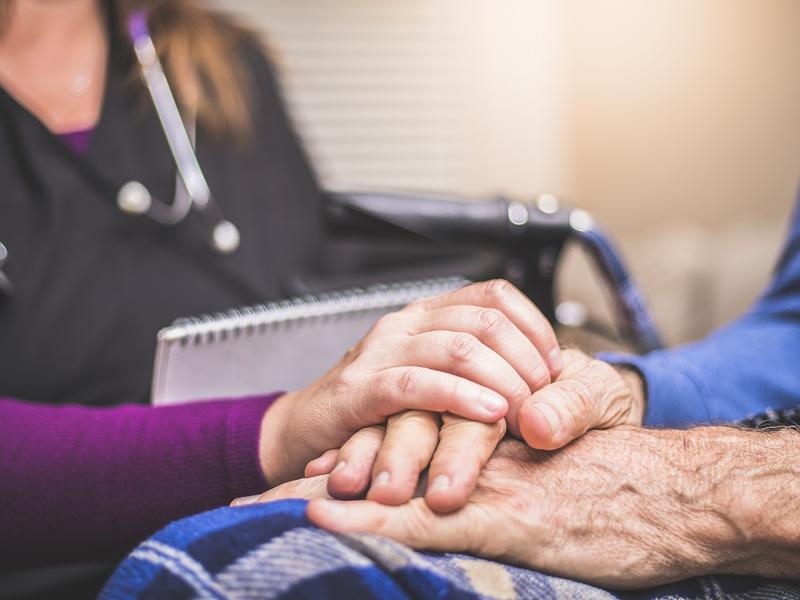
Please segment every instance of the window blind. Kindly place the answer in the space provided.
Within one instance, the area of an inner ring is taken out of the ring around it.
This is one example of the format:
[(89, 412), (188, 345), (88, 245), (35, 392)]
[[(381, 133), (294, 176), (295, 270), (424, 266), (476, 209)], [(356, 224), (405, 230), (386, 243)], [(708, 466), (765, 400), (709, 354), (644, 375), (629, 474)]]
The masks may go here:
[(366, 0), (338, 0), (334, 2), (307, 0), (235, 0), (217, 3), (217, 8), (246, 17), (248, 25), (264, 32), (277, 60), (284, 94), (296, 126), (324, 184), (333, 188), (380, 188), (454, 191), (462, 188), (470, 163), (470, 28), (461, 3), (445, 0), (405, 0), (401, 2)]

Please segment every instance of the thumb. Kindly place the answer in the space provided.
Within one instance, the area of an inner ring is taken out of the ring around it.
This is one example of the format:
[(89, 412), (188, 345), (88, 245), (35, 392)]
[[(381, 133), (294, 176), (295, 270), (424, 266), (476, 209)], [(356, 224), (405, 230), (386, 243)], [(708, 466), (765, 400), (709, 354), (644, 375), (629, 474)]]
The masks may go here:
[(605, 428), (624, 423), (631, 412), (632, 398), (630, 388), (613, 367), (598, 360), (592, 360), (585, 367), (574, 373), (542, 388), (525, 401), (518, 413), (518, 424), (521, 436), (533, 448), (547, 450), (560, 448), (593, 428)]
[(319, 499), (313, 500), (308, 504), (307, 513), (310, 520), (319, 527), (339, 533), (369, 533), (391, 538), (412, 548), (421, 550), (457, 552), (469, 550), (466, 546), (466, 536), (459, 529), (462, 511), (441, 515), (436, 514), (428, 507), (423, 498), (416, 498), (404, 504), (395, 506), (385, 505), (372, 501), (338, 501)]

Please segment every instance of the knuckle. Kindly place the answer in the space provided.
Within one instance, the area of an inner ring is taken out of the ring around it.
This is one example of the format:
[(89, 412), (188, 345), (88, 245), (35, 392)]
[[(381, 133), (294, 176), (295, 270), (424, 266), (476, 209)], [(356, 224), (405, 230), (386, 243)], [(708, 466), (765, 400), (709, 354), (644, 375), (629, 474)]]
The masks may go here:
[(599, 406), (601, 410), (623, 412), (630, 407), (631, 391), (628, 385), (620, 374), (612, 365), (596, 359), (592, 359), (588, 367), (594, 375), (592, 379), (593, 396), (595, 396), (594, 404)]
[(447, 400), (449, 405), (453, 405), (457, 403), (457, 400), (463, 396), (466, 397), (469, 393), (467, 381), (457, 378), (453, 378), (448, 384), (444, 395)]
[(421, 377), (421, 373), (419, 370), (412, 368), (403, 368), (397, 376), (396, 384), (395, 386), (398, 393), (403, 396), (412, 395), (419, 388)]
[(352, 363), (342, 368), (339, 373), (335, 383), (337, 388), (343, 392), (349, 392), (358, 387), (361, 377), (360, 369)]
[(389, 420), (389, 427), (393, 426), (399, 430), (403, 431), (410, 430), (421, 432), (426, 431), (437, 427), (437, 416), (426, 410), (416, 410), (410, 409), (392, 416)]
[(569, 433), (573, 435), (581, 435), (587, 428), (596, 404), (596, 399), (591, 387), (584, 382), (579, 380), (569, 380), (563, 387), (559, 388), (561, 399), (560, 403), (565, 410), (567, 418), (566, 428)]
[(310, 499), (312, 498), (324, 496), (327, 487), (328, 477), (326, 476), (317, 476), (309, 478), (301, 480), (303, 484), (300, 490), (302, 497)]
[(332, 391), (334, 396), (341, 397), (349, 396), (357, 387), (358, 376), (351, 367), (345, 367), (337, 375), (332, 384)]
[(357, 474), (345, 471), (344, 473), (336, 473), (331, 475), (327, 483), (326, 489), (331, 496), (341, 498), (350, 498), (358, 495), (363, 492), (366, 485), (366, 479)]
[[(421, 540), (427, 538), (430, 531), (430, 514), (428, 511), (427, 506), (422, 499), (415, 499), (405, 505), (404, 516), (405, 533), (409, 536), (410, 540)], [(388, 523), (383, 524), (388, 526)]]
[(547, 384), (551, 382), (551, 379), (549, 370), (542, 362), (537, 362), (533, 367), (531, 371), (531, 376), (533, 380), (537, 385), (537, 387), (542, 387)]
[(388, 313), (380, 317), (375, 324), (372, 331), (381, 332), (388, 330), (392, 330), (395, 329), (400, 319), (398, 313), (392, 312), (393, 313)]
[(344, 460), (350, 463), (351, 457), (367, 452), (381, 443), (385, 435), (385, 426), (374, 425), (362, 429), (353, 434), (347, 442), (340, 449), (337, 461)]
[(509, 401), (518, 402), (523, 400), (527, 398), (531, 395), (531, 391), (528, 385), (519, 377), (508, 399)]
[(511, 296), (518, 292), (514, 285), (503, 279), (494, 279), (484, 283), (482, 293), (496, 304), (503, 304), (508, 301)]
[(554, 348), (557, 347), (555, 334), (549, 321), (541, 314), (537, 319), (533, 320), (529, 325), (532, 336), (537, 340), (550, 343)]
[(407, 304), (400, 312), (407, 313), (418, 313), (425, 312), (426, 304), (426, 299), (417, 299)]
[(509, 322), (506, 316), (499, 310), (490, 308), (488, 309), (481, 309), (478, 315), (478, 330), (481, 335), (489, 337), (501, 337), (508, 329)]
[(613, 389), (616, 388), (624, 388), (625, 383), (621, 376), (612, 365), (603, 361), (596, 359), (591, 359), (587, 366), (587, 370), (591, 370), (593, 374), (592, 380), (602, 381), (604, 387)]
[(385, 437), (386, 427), (385, 425), (372, 425), (359, 431), (356, 435), (360, 435), (360, 439), (370, 443), (379, 443)]
[(452, 336), (447, 345), (446, 351), (449, 357), (456, 363), (468, 362), (473, 359), (479, 348), (479, 341), (475, 336), (465, 333), (459, 333)]

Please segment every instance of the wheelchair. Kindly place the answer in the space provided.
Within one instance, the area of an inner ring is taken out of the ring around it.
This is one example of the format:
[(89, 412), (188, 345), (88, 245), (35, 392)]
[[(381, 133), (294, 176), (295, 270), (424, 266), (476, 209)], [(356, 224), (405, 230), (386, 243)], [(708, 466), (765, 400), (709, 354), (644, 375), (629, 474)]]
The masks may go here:
[[(574, 327), (591, 327), (583, 310), (571, 302), (557, 303), (554, 283), (565, 247), (574, 244), (581, 248), (591, 260), (609, 293), (616, 325), (616, 339), (636, 353), (646, 353), (662, 347), (661, 339), (641, 293), (630, 274), (616, 246), (588, 212), (569, 206), (550, 194), (543, 194), (530, 203), (499, 197), (485, 199), (468, 199), (450, 196), (387, 192), (357, 192), (326, 192), (323, 205), (334, 243), (354, 243), (355, 256), (345, 257), (336, 252), (330, 253), (345, 270), (336, 283), (381, 281), (392, 282), (405, 278), (438, 275), (460, 275), (472, 280), (483, 280), (501, 277), (509, 280), (531, 299), (553, 324)], [(335, 272), (337, 265), (328, 265)]]

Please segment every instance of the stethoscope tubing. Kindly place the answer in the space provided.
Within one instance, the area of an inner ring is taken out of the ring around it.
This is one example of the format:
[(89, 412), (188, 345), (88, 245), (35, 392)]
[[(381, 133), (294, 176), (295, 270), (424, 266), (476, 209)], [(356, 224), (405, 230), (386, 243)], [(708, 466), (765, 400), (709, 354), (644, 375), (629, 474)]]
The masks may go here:
[(8, 258), (8, 251), (5, 245), (0, 241), (0, 294), (9, 295), (13, 292), (13, 285), (8, 277), (2, 272), (2, 267)]
[(187, 217), (193, 207), (201, 214), (210, 232), (210, 245), (221, 254), (228, 254), (236, 250), (240, 243), (239, 231), (234, 224), (224, 218), (218, 205), (214, 200), (194, 149), (194, 120), (191, 125), (192, 135), (184, 122), (168, 80), (161, 64), (147, 24), (147, 10), (141, 9), (132, 13), (127, 23), (135, 55), (140, 66), (143, 82), (149, 93), (176, 166), (177, 172), (175, 194), (172, 204), (167, 204), (151, 196), (142, 184), (135, 181), (126, 183), (118, 193), (117, 202), (121, 210), (128, 213), (144, 215), (163, 225), (170, 226), (180, 223)]
[(203, 209), (211, 199), (211, 192), (201, 169), (169, 83), (157, 57), (155, 46), (146, 29), (130, 27), (134, 50), (140, 65), (144, 83), (149, 92), (180, 176), (186, 191), (188, 201), (174, 202), (165, 215), (158, 215), (165, 219), (164, 224), (175, 224), (187, 216), (192, 203)]

